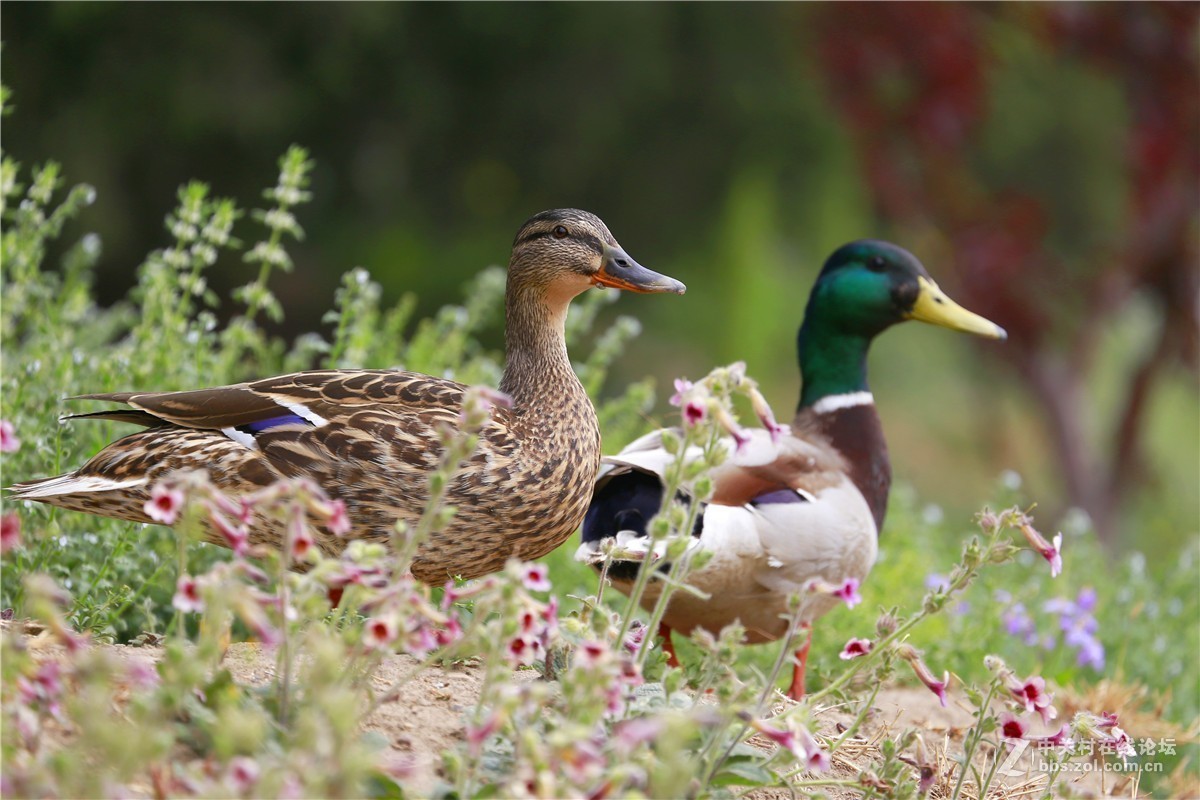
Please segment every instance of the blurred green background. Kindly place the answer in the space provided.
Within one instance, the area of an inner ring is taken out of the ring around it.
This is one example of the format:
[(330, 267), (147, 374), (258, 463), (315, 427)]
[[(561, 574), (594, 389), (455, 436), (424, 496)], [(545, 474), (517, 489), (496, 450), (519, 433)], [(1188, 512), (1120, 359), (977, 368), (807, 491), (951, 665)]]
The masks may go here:
[[(274, 282), (292, 333), (316, 329), (343, 271), (365, 265), (392, 298), (415, 291), (423, 313), (460, 298), (462, 286), (483, 266), (506, 262), (510, 239), (524, 218), (547, 207), (577, 206), (599, 213), (635, 259), (688, 283), (685, 298), (627, 297), (606, 312), (637, 315), (645, 330), (617, 367), (607, 391), (648, 374), (658, 378), (661, 419), (670, 380), (742, 358), (784, 417), (799, 393), (793, 342), (810, 285), (825, 256), (847, 239), (890, 238), (916, 253), (952, 296), (1009, 329), (1011, 341), (996, 345), (914, 324), (888, 334), (872, 350), (871, 375), (898, 477), (963, 520), (1003, 475), (1020, 475), (1046, 529), (1072, 506), (1086, 510), (1104, 539), (1123, 549), (1175, 548), (1200, 530), (1200, 407), (1197, 389), (1198, 6), (1187, 4), (157, 4), (6, 4), (1, 7), (3, 82), (13, 91), (15, 112), (3, 122), (4, 151), (26, 163), (58, 159), (69, 179), (94, 184), (100, 199), (82, 218), (103, 240), (101, 300), (123, 298), (145, 253), (167, 241), (160, 222), (179, 185), (193, 176), (244, 202), (273, 178), (276, 158), (292, 141), (308, 146), (317, 162), (313, 203), (300, 210), (308, 240), (292, 249), (297, 270)], [(220, 296), (247, 279), (228, 261), (210, 276)]]

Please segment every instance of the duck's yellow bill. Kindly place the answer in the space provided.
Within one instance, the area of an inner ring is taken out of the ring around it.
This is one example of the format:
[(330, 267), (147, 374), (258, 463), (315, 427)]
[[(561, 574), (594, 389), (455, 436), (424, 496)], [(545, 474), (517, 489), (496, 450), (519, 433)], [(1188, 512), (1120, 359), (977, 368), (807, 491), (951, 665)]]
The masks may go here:
[(907, 318), (991, 338), (1003, 340), (1007, 338), (1007, 333), (1003, 328), (987, 319), (964, 308), (952, 300), (932, 281), (922, 276), (917, 279), (921, 290), (911, 311), (907, 314)]

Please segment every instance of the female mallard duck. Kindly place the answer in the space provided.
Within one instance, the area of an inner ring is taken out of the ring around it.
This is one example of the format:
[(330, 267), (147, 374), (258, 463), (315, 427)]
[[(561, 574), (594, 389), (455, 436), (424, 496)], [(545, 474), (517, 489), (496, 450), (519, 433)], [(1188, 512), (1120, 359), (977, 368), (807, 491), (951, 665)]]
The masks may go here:
[[(319, 530), (318, 545), (329, 554), (341, 552), (347, 537), (386, 541), (397, 519), (416, 520), (427, 502), (427, 473), (439, 463), (439, 426), (458, 423), (465, 387), (457, 382), (416, 373), (376, 370), (320, 370), (215, 388), (179, 392), (95, 394), (84, 397), (123, 403), (133, 409), (82, 415), (138, 423), (148, 428), (112, 443), (73, 473), (13, 486), (17, 498), (143, 523), (152, 522), (143, 509), (152, 486), (176, 470), (205, 469), (219, 487), (233, 494), (255, 491), (283, 477), (308, 477), (346, 505), (352, 531), (344, 538)], [(570, 300), (594, 284), (644, 292), (685, 292), (684, 284), (644, 268), (627, 255), (600, 219), (582, 210), (562, 209), (540, 213), (523, 224), (514, 241), (506, 288), (506, 365), (499, 389), (511, 398), (511, 408), (497, 408), (481, 432), (478, 450), (449, 486), (447, 502), (458, 508), (452, 522), (423, 543), (411, 567), (415, 577), (430, 584), (452, 576), (475, 577), (500, 569), (508, 558), (535, 559), (557, 547), (577, 528), (584, 515), (602, 451), (596, 414), (568, 359), (563, 328)], [(282, 531), (261, 524), (251, 534), (252, 540), (279, 546)]]
[[(1007, 335), (1001, 327), (958, 306), (940, 290), (915, 256), (890, 243), (865, 240), (842, 246), (826, 262), (812, 291), (798, 338), (802, 391), (791, 429), (763, 459), (762, 440), (713, 471), (714, 493), (699, 515), (694, 532), (697, 545), (713, 553), (708, 564), (690, 573), (686, 580), (708, 596), (708, 600), (683, 591), (673, 595), (663, 619), (664, 646), (676, 664), (670, 641), (671, 628), (686, 633), (700, 627), (713, 633), (739, 620), (750, 643), (779, 640), (788, 630), (787, 600), (814, 579), (831, 584), (863, 579), (875, 561), (878, 534), (884, 518), (892, 473), (882, 429), (866, 379), (867, 351), (873, 338), (897, 322), (914, 319), (1001, 340)], [(598, 565), (604, 558), (601, 542), (624, 531), (645, 538), (647, 522), (661, 506), (663, 469), (675, 458), (663, 449), (658, 431), (634, 442), (617, 456), (605, 459), (584, 525), (577, 559)], [(608, 573), (617, 588), (629, 593), (639, 561), (611, 563)], [(826, 595), (811, 597), (802, 614), (806, 625), (830, 609), (838, 599)], [(798, 652), (790, 695), (798, 700), (803, 691), (807, 643)], [(652, 580), (642, 602), (648, 610), (655, 603), (661, 585)]]

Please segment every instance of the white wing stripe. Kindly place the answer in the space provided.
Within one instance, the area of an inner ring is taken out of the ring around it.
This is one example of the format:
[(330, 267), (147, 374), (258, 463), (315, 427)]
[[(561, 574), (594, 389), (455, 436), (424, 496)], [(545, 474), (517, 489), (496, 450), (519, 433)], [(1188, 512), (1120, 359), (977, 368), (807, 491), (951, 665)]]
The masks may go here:
[(328, 421), (305, 406), (301, 404), (288, 402), (275, 397), (271, 397), (274, 401), (294, 414), (309, 422), (316, 427), (321, 427), (329, 423)]

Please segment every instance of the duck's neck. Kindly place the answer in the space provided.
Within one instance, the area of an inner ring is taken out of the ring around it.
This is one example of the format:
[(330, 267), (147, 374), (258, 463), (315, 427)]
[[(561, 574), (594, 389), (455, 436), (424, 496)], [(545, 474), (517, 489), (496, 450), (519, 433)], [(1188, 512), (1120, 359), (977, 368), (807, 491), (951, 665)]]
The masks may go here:
[(866, 500), (875, 519), (877, 530), (881, 530), (885, 514), (891, 479), (890, 461), (882, 428), (867, 382), (867, 354), (872, 337), (845, 333), (825, 324), (809, 313), (800, 331), (798, 343), (802, 388), (796, 424), (805, 428), (815, 427), (846, 460), (850, 477)]
[(544, 287), (515, 287), (510, 284), (506, 291), (506, 364), (499, 388), (513, 399), (514, 409), (525, 415), (552, 416), (555, 409), (561, 410), (564, 404), (577, 405), (582, 402), (591, 408), (583, 388), (571, 367), (565, 343), (565, 321), (571, 296), (558, 297)]

